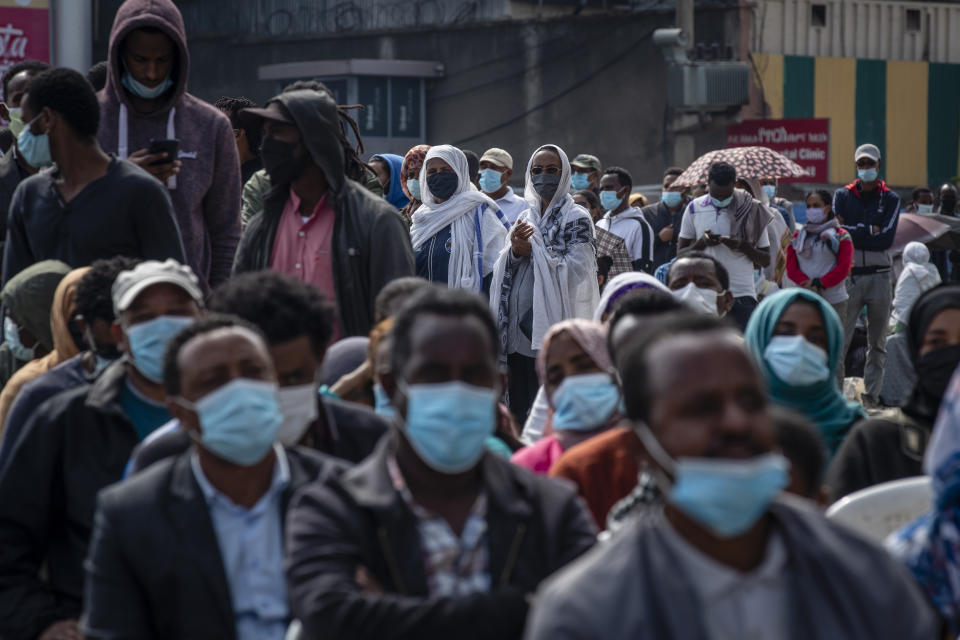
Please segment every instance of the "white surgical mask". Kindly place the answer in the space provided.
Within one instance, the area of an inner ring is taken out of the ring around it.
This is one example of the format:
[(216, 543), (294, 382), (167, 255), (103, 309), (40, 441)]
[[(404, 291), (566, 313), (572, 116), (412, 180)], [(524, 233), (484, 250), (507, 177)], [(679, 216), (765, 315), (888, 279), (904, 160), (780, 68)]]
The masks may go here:
[(697, 287), (695, 283), (691, 282), (681, 288), (672, 291), (673, 296), (698, 313), (715, 316), (719, 316), (717, 301), (720, 294), (715, 290)]
[(316, 419), (318, 415), (318, 394), (316, 386), (312, 383), (308, 384), (278, 388), (278, 402), (283, 419), (278, 431), (277, 439), (286, 446), (294, 446), (300, 441), (309, 427)]

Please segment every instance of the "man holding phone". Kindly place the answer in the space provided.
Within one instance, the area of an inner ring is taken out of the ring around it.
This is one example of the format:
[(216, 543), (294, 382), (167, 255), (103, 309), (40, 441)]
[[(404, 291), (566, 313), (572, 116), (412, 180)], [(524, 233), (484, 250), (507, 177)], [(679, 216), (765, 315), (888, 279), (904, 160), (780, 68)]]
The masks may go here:
[(207, 288), (212, 288), (228, 279), (240, 234), (240, 164), (232, 127), (226, 116), (217, 109), (185, 92), (189, 70), (189, 55), (182, 15), (171, 0), (127, 0), (117, 12), (110, 36), (107, 85), (98, 95), (102, 119), (98, 137), (103, 149), (137, 164), (167, 186), (183, 241), (187, 262)]
[(35, 262), (51, 259), (60, 260), (75, 268), (120, 255), (138, 259), (183, 260), (184, 252), (167, 189), (131, 163), (106, 155), (95, 138), (101, 114), (96, 96), (84, 76), (70, 69), (58, 68), (43, 72), (31, 80), (22, 102), (24, 128), (19, 136), (18, 151), (30, 165), (42, 169), (55, 163), (53, 170), (43, 171), (23, 181), (15, 192), (10, 206), (8, 231), (3, 264), (3, 284)]
[(735, 189), (736, 169), (730, 164), (719, 162), (712, 165), (709, 170), (708, 193), (691, 201), (684, 213), (678, 243), (678, 255), (682, 257), (684, 250), (702, 251), (718, 260), (728, 271), (730, 278), (730, 289), (735, 299), (730, 314), (743, 331), (757, 303), (754, 274), (757, 269), (770, 264), (769, 248), (770, 244), (766, 229), (773, 216), (747, 192)]

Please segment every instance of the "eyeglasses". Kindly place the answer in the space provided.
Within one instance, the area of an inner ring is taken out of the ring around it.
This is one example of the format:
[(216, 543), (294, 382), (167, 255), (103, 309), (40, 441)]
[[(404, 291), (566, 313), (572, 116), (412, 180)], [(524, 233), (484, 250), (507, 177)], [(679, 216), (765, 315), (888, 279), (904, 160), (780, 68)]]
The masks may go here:
[(544, 173), (552, 175), (560, 174), (563, 170), (559, 167), (555, 166), (542, 167), (536, 166), (530, 169), (530, 175), (540, 175)]

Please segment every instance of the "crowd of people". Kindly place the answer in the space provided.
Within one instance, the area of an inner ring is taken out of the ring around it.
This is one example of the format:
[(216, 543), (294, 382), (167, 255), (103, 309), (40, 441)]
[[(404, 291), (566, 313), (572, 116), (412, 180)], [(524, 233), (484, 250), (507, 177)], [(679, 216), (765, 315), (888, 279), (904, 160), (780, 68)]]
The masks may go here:
[[(172, 0), (126, 0), (115, 15), (107, 61), (84, 75), (32, 61), (10, 67), (2, 81), (11, 145), (0, 161), (0, 206), (6, 206), (2, 270), (3, 340), (0, 361), (0, 639), (9, 640), (96, 638), (528, 638), (794, 638), (933, 639), (960, 635), (960, 285), (952, 254), (916, 242), (894, 249), (902, 202), (880, 177), (881, 151), (869, 143), (856, 149), (849, 186), (806, 193), (805, 210), (778, 196), (777, 176), (754, 176), (718, 161), (700, 183), (682, 184), (683, 168), (666, 169), (658, 202), (639, 195), (629, 170), (548, 143), (532, 151), (525, 165), (501, 147), (478, 154), (446, 144), (416, 146), (403, 155), (365, 152), (352, 113), (318, 80), (297, 81), (261, 106), (236, 96), (210, 105), (188, 93), (189, 53), (183, 20)], [(923, 474), (933, 479), (931, 511), (880, 546), (823, 515), (826, 506), (863, 488)], [(956, 216), (956, 188), (945, 184), (936, 195), (919, 189), (905, 210)], [(857, 389), (851, 345), (866, 333), (862, 388)]]

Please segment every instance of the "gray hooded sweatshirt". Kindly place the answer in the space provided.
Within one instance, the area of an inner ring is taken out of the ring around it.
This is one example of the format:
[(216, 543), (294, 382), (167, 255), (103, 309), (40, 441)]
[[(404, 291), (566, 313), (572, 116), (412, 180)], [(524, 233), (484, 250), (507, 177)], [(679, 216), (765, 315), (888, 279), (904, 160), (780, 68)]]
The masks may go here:
[[(230, 122), (220, 111), (186, 92), (189, 69), (189, 57), (183, 20), (178, 8), (169, 0), (127, 0), (117, 12), (111, 32), (108, 59), (109, 66), (107, 84), (98, 95), (101, 111), (99, 142), (105, 151), (123, 157), (150, 146), (150, 139), (179, 138), (179, 157), (183, 167), (170, 194), (185, 249), (187, 263), (208, 287), (213, 287), (229, 278), (236, 248), (240, 237), (240, 162)], [(174, 86), (163, 96), (154, 112), (141, 114), (134, 109), (130, 95), (121, 83), (124, 70), (121, 53), (124, 40), (131, 31), (144, 27), (159, 28), (172, 39), (179, 54), (171, 76)], [(127, 136), (121, 136), (121, 112), (126, 108)]]

